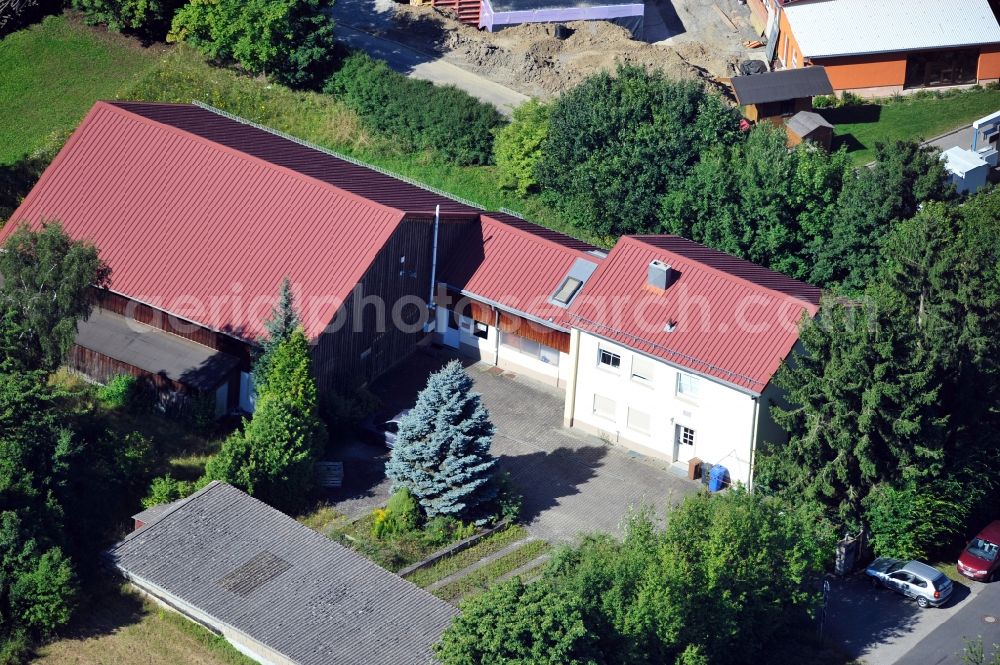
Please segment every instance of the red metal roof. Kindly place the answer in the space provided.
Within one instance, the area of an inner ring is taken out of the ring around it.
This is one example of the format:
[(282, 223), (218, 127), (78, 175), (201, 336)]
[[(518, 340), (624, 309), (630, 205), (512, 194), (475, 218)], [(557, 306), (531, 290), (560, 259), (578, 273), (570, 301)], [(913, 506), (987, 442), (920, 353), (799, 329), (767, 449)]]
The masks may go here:
[[(307, 333), (313, 338), (322, 331), (404, 216), (400, 210), (368, 200), (303, 173), (133, 112), (135, 105), (97, 103), (0, 234), (0, 241), (20, 222), (36, 225), (43, 220), (59, 220), (71, 237), (93, 241), (112, 270), (112, 290), (194, 322), (249, 340), (258, 336), (282, 278), (289, 276), (303, 312)], [(219, 117), (238, 136), (243, 132), (238, 122)], [(214, 115), (196, 107), (152, 105), (165, 110), (183, 108)], [(206, 125), (218, 125), (203, 116)]]
[(450, 286), (514, 312), (558, 325), (566, 309), (548, 301), (578, 258), (596, 265), (600, 263), (600, 257), (587, 253), (595, 247), (509, 216), (491, 214), (481, 214), (480, 223), (470, 225), (460, 244), (463, 251), (450, 258), (442, 257), (441, 280)]
[[(813, 316), (818, 310), (820, 289), (674, 235), (622, 237), (572, 305), (565, 319), (570, 325), (665, 360), (670, 363), (756, 393), (763, 390), (798, 339), (797, 325), (804, 310)], [(676, 275), (665, 292), (647, 286), (647, 268), (654, 259), (669, 263)]]

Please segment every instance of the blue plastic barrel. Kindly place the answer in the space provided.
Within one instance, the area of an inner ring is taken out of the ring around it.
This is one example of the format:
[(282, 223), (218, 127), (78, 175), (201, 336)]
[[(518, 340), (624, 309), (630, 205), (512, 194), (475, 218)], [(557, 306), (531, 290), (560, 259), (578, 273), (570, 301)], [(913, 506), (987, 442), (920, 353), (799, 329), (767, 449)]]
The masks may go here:
[(723, 489), (726, 483), (726, 479), (728, 472), (726, 468), (720, 464), (715, 464), (710, 470), (708, 488), (710, 492), (717, 492)]

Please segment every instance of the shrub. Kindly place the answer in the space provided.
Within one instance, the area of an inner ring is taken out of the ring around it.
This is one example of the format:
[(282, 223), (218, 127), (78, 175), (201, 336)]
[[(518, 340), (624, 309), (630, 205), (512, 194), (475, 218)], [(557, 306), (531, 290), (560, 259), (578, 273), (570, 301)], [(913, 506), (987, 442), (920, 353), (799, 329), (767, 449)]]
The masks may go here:
[(380, 405), (380, 399), (366, 388), (360, 388), (348, 394), (332, 392), (325, 392), (321, 397), (321, 413), (332, 436), (342, 433), (346, 434), (354, 426), (376, 410)]
[(858, 95), (849, 91), (845, 91), (841, 93), (839, 106), (844, 107), (863, 105), (866, 101), (865, 99)]
[(370, 128), (390, 135), (404, 144), (406, 149), (435, 150), (448, 160), (461, 165), (486, 164), (491, 160), (494, 130), (503, 125), (504, 119), (493, 106), (478, 100), (452, 86), (438, 86), (426, 81), (411, 79), (391, 70), (385, 62), (357, 52), (345, 60), (341, 69), (326, 82), (323, 89), (325, 93), (337, 96), (358, 113)]
[(234, 62), (247, 71), (256, 74), (271, 74), (279, 82), (294, 88), (316, 88), (332, 70), (336, 51), (332, 20), (329, 15), (330, 0), (192, 0), (174, 15), (168, 41), (185, 41), (212, 59), (223, 62)]
[(178, 480), (167, 474), (167, 475), (155, 478), (151, 484), (147, 496), (141, 500), (143, 507), (148, 509), (154, 506), (169, 503), (188, 496), (195, 491), (195, 484), (187, 481)]
[(963, 512), (962, 507), (951, 500), (949, 487), (939, 482), (919, 486), (912, 485), (900, 490), (886, 485), (875, 487), (864, 501), (865, 517), (871, 530), (872, 547), (877, 555), (908, 559), (924, 559), (952, 540), (962, 530)]
[(523, 495), (517, 492), (513, 486), (508, 471), (499, 476), (498, 487), (497, 505), (498, 511), (498, 520), (505, 519), (512, 523), (516, 521), (519, 517), (523, 506)]
[(155, 451), (151, 440), (139, 432), (130, 432), (124, 436), (122, 441), (116, 446), (117, 454), (118, 476), (128, 483), (143, 482), (150, 476), (155, 460)]
[(373, 512), (375, 517), (372, 530), (374, 536), (380, 539), (413, 531), (417, 526), (420, 516), (419, 507), (416, 500), (406, 488), (395, 491), (390, 498), (385, 509), (377, 509)]
[(83, 12), (89, 24), (106, 24), (111, 30), (132, 32), (147, 40), (164, 40), (175, 12), (184, 5), (186, 0), (72, 0), (73, 7)]
[(422, 532), (422, 540), (430, 546), (442, 546), (448, 543), (468, 537), (475, 533), (476, 527), (471, 523), (467, 525), (452, 517), (444, 516), (437, 516), (427, 521)]
[(128, 408), (134, 405), (138, 392), (137, 377), (126, 374), (120, 374), (113, 377), (104, 385), (98, 388), (97, 395), (100, 401), (107, 407), (113, 409), (121, 409)]
[(524, 195), (539, 186), (535, 174), (537, 163), (541, 158), (549, 127), (549, 107), (535, 99), (531, 99), (514, 110), (511, 123), (498, 130), (494, 144), (494, 155), (499, 183), (503, 187), (515, 189), (519, 194)]
[(831, 108), (837, 105), (837, 99), (835, 95), (820, 95), (813, 98), (813, 107), (817, 109)]

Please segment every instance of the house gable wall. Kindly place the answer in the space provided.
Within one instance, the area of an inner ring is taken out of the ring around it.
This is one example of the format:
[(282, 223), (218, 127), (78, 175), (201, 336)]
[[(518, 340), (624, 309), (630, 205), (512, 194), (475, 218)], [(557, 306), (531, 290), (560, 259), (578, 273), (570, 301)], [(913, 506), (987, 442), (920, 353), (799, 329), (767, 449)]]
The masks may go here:
[[(749, 483), (755, 422), (756, 397), (707, 377), (700, 377), (698, 398), (693, 400), (677, 395), (678, 373), (686, 373), (667, 363), (581, 331), (574, 398), (574, 427), (610, 438), (612, 442), (629, 446), (672, 462), (677, 425), (687, 427), (695, 431), (694, 449), (683, 449), (679, 463), (686, 463), (690, 453), (708, 463), (725, 465), (733, 481)], [(653, 366), (653, 376), (648, 382), (632, 377), (633, 362), (637, 356)], [(601, 348), (620, 355), (621, 363), (616, 372), (599, 365), (598, 355)], [(595, 395), (615, 400), (615, 415), (609, 418), (595, 413)], [(648, 416), (650, 425), (646, 431), (637, 430), (629, 424), (629, 408)]]

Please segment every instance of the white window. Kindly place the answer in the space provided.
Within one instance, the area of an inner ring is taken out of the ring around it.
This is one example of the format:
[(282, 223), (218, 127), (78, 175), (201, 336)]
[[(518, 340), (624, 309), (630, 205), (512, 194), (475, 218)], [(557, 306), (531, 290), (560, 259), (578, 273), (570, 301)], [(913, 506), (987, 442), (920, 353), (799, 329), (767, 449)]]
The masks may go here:
[(794, 48), (792, 51), (792, 68), (798, 68), (798, 56), (797, 52)]
[(699, 394), (699, 389), (700, 379), (692, 375), (683, 372), (679, 372), (677, 378), (676, 395), (691, 399), (697, 399)]
[(631, 375), (632, 379), (648, 382), (652, 382), (654, 375), (655, 361), (635, 354), (632, 361), (632, 368)]
[(615, 400), (599, 395), (594, 394), (593, 413), (601, 417), (613, 420), (615, 419), (617, 406)]
[(603, 349), (599, 349), (599, 365), (616, 370), (620, 367), (621, 362), (621, 358), (619, 354), (614, 353), (602, 348)]
[(651, 418), (649, 414), (630, 407), (628, 411), (627, 423), (629, 428), (639, 432), (648, 434), (651, 430)]
[(462, 316), (460, 318), (459, 328), (463, 331), (467, 333), (472, 334), (474, 321), (470, 317)]
[(694, 446), (695, 442), (695, 432), (693, 429), (680, 425), (676, 425), (676, 435), (678, 443), (683, 445)]
[(500, 341), (501, 345), (514, 349), (525, 355), (539, 360), (542, 362), (555, 366), (559, 366), (559, 351), (534, 341), (509, 332), (501, 332), (500, 337)]
[(473, 335), (478, 338), (483, 339), (488, 339), (488, 332), (489, 328), (488, 324), (474, 320), (473, 325)]
[(559, 351), (550, 347), (543, 345), (539, 345), (539, 359), (543, 362), (555, 366), (559, 366)]

